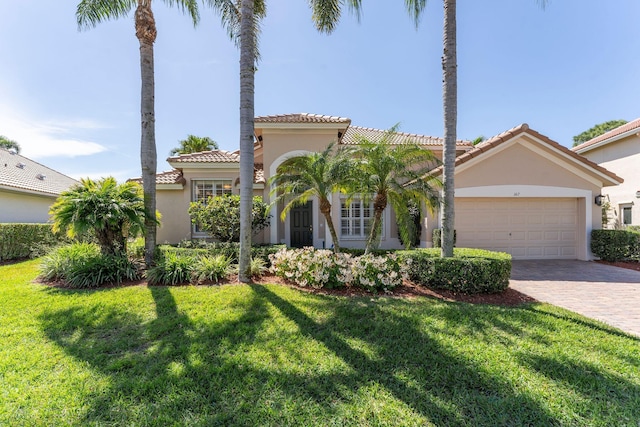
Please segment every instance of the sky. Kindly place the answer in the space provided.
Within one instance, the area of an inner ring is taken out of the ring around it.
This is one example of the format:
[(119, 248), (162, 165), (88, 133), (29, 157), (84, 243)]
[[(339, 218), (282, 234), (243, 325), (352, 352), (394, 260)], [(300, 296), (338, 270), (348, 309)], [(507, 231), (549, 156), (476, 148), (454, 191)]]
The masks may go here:
[[(458, 0), (458, 138), (490, 137), (523, 123), (570, 148), (573, 136), (598, 123), (614, 119), (632, 120), (640, 116), (640, 36), (637, 31), (640, 3), (636, 0), (549, 0), (543, 9), (536, 0)], [(114, 176), (120, 181), (140, 176), (140, 83), (139, 46), (135, 34), (133, 16), (105, 22), (90, 30), (78, 31), (75, 16), (77, 0), (0, 0), (0, 134), (20, 143), (24, 155), (74, 178)], [(401, 1), (364, 1), (360, 19), (345, 10), (337, 30), (331, 35), (319, 34), (314, 28), (307, 0), (269, 0), (260, 40), (261, 59), (256, 76), (255, 113), (263, 115), (307, 112), (352, 118), (352, 125), (386, 129), (400, 122), (401, 131), (442, 137), (442, 2), (430, 0), (417, 29)], [(212, 137), (224, 150), (236, 150), (239, 145), (239, 52), (220, 25), (220, 19), (209, 9), (201, 7), (201, 21), (197, 27), (180, 11), (158, 0), (153, 3), (158, 32), (155, 48), (157, 172), (171, 169), (165, 160), (170, 150), (189, 134)]]

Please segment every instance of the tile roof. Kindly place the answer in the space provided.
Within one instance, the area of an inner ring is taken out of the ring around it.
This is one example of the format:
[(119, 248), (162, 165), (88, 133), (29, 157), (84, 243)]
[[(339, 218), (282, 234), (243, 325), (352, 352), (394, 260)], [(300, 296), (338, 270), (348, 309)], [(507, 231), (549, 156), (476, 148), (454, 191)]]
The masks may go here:
[(335, 116), (321, 115), (305, 113), (296, 113), (292, 114), (272, 115), (255, 117), (254, 122), (257, 123), (317, 123), (350, 124), (351, 120), (347, 118)]
[(15, 154), (5, 149), (0, 148), (0, 186), (53, 195), (58, 195), (63, 191), (80, 182), (43, 165), (19, 154)]
[[(523, 133), (526, 133), (545, 142), (552, 147), (561, 152), (568, 155), (588, 167), (594, 169), (618, 182), (623, 182), (623, 179), (614, 173), (604, 168), (582, 156), (576, 153), (534, 130), (529, 128), (528, 124), (524, 123), (515, 127), (493, 137), (477, 145), (472, 149), (458, 156), (455, 162), (456, 167), (509, 140)], [(442, 170), (442, 166), (438, 167), (431, 172), (438, 175)]]
[(572, 150), (577, 152), (606, 140), (622, 134), (632, 130), (640, 128), (640, 118), (639, 118), (632, 121), (611, 130), (599, 136), (592, 139), (572, 148)]
[[(357, 144), (360, 137), (375, 141), (382, 139), (387, 131), (378, 129), (355, 126), (350, 126), (346, 131), (340, 142), (341, 144), (348, 145)], [(443, 138), (423, 135), (400, 132), (397, 132), (391, 135), (390, 144), (400, 144), (413, 142), (420, 145), (437, 146), (442, 146), (444, 141)], [(459, 140), (456, 145), (459, 147), (465, 147), (472, 148), (473, 146), (470, 141)]]
[(213, 151), (208, 151), (172, 156), (167, 159), (168, 162), (181, 163), (208, 163), (212, 162), (221, 163), (239, 163), (240, 156), (238, 151), (231, 152), (223, 150), (211, 150)]

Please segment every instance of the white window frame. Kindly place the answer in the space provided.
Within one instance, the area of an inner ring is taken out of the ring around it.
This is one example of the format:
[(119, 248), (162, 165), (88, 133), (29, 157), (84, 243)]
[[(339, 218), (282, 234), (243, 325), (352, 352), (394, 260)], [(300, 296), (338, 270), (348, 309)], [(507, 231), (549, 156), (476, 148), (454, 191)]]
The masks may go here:
[[(208, 198), (228, 194), (232, 194), (232, 179), (192, 179), (191, 182), (192, 202), (206, 201)], [(209, 235), (204, 231), (198, 230), (197, 224), (191, 223), (193, 237), (206, 237)], [(209, 184), (210, 188), (205, 187), (201, 190), (197, 187), (200, 185), (205, 185)]]
[[(361, 198), (354, 198), (347, 203), (347, 198), (340, 197), (340, 204), (339, 228), (341, 240), (366, 240), (368, 236), (368, 229), (365, 224), (368, 221), (372, 222), (374, 214), (372, 199), (366, 207)], [(385, 237), (385, 213), (383, 212), (381, 224), (381, 238)], [(354, 228), (358, 228), (359, 235), (352, 233)], [(348, 216), (343, 215), (347, 212)], [(347, 224), (345, 229), (345, 221)], [(343, 232), (347, 229), (347, 233)], [(357, 213), (357, 215), (352, 214)]]
[[(626, 204), (620, 204), (619, 206), (620, 218), (620, 224), (623, 225), (632, 225), (633, 223), (633, 210), (632, 205), (633, 204), (630, 203)], [(625, 211), (628, 210), (629, 214), (629, 223), (625, 222)]]

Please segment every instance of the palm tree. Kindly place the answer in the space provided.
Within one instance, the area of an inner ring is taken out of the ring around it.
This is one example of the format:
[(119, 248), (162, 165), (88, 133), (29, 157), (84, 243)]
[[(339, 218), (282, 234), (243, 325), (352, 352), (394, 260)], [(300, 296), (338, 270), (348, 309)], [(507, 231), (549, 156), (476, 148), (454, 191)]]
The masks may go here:
[[(240, 41), (240, 193), (241, 199), (239, 271), (239, 282), (250, 282), (251, 244), (251, 208), (253, 192), (254, 148), (254, 100), (255, 76), (257, 53), (257, 34), (259, 20), (265, 13), (265, 4), (263, 0), (240, 0), (240, 23), (239, 27)], [(313, 12), (313, 19), (317, 29), (322, 32), (329, 33), (333, 31), (340, 17), (342, 6), (345, 0), (308, 0)], [(357, 13), (361, 5), (361, 0), (348, 0), (348, 4), (351, 10)]]
[(173, 156), (183, 154), (189, 154), (193, 153), (213, 150), (219, 148), (217, 142), (208, 137), (201, 137), (195, 136), (190, 134), (186, 139), (179, 141), (180, 146), (175, 148), (170, 151), (170, 155)]
[[(440, 210), (441, 218), (441, 257), (453, 257), (455, 215), (454, 204), (454, 196), (455, 186), (454, 182), (457, 121), (457, 65), (456, 0), (443, 0), (444, 10), (443, 53), (442, 58), (443, 80), (444, 132), (443, 163), (443, 182), (441, 202), (442, 206)], [(421, 15), (426, 5), (426, 0), (405, 0), (406, 10), (412, 15), (417, 26)], [(536, 0), (541, 7), (545, 7), (547, 0)]]
[[(76, 13), (78, 26), (82, 29), (94, 27), (103, 21), (127, 16), (136, 4), (134, 17), (136, 33), (140, 47), (141, 87), (141, 144), (140, 148), (144, 201), (145, 208), (148, 213), (145, 222), (145, 264), (151, 265), (155, 251), (156, 239), (156, 182), (157, 156), (155, 136), (155, 122), (154, 43), (156, 39), (157, 31), (151, 4), (153, 0), (82, 0), (78, 5)], [(199, 19), (197, 0), (164, 0), (167, 5), (176, 5), (184, 12), (188, 12), (195, 26)]]
[(438, 161), (431, 151), (425, 149), (414, 143), (390, 144), (391, 138), (397, 130), (397, 125), (386, 132), (379, 141), (373, 141), (362, 136), (358, 137), (358, 144), (347, 152), (358, 160), (356, 171), (356, 187), (351, 190), (360, 193), (365, 203), (371, 200), (373, 204), (373, 219), (370, 225), (365, 254), (378, 247), (381, 233), (382, 215), (388, 204), (394, 210), (399, 224), (402, 240), (407, 245), (412, 242), (413, 220), (409, 209), (416, 202), (423, 202), (430, 211), (438, 205), (438, 193), (436, 187), (440, 187), (440, 182), (428, 173)]
[(127, 182), (119, 185), (113, 176), (95, 181), (88, 179), (82, 179), (80, 183), (63, 192), (52, 206), (49, 212), (53, 220), (53, 230), (65, 232), (71, 237), (82, 236), (88, 232), (93, 231), (100, 246), (102, 254), (114, 254), (126, 252), (126, 238), (138, 236), (145, 227), (146, 212), (141, 188), (137, 182)]
[(275, 175), (270, 178), (269, 183), (272, 187), (270, 195), (278, 195), (272, 203), (282, 200), (286, 203), (281, 214), (283, 220), (292, 208), (297, 205), (303, 205), (313, 196), (318, 197), (320, 210), (326, 221), (332, 238), (335, 254), (340, 252), (339, 240), (332, 219), (330, 198), (333, 193), (338, 192), (346, 193), (349, 184), (348, 180), (352, 164), (347, 156), (342, 155), (341, 151), (333, 154), (333, 142), (321, 153), (316, 152), (290, 158), (283, 162), (279, 167)]
[(16, 153), (20, 153), (20, 145), (15, 141), (8, 138), (4, 136), (0, 135), (0, 147), (3, 148), (8, 149), (6, 150), (14, 149)]

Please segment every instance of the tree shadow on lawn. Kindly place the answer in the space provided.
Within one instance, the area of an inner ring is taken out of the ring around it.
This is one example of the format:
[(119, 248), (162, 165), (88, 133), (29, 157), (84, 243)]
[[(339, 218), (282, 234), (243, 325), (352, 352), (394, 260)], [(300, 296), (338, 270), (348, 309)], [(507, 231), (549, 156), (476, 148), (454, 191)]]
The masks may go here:
[[(87, 362), (110, 381), (110, 387), (84, 397), (87, 409), (80, 424), (92, 424), (285, 425), (324, 424), (424, 424), (425, 420), (438, 425), (556, 425), (561, 424), (548, 410), (525, 393), (517, 392), (505, 377), (488, 374), (475, 362), (434, 340), (413, 317), (399, 315), (381, 304), (363, 299), (342, 299), (320, 296), (294, 299), (299, 306), (316, 305), (327, 317), (318, 321), (268, 287), (252, 284), (247, 299), (224, 307), (213, 307), (199, 317), (186, 315), (177, 304), (171, 289), (166, 287), (148, 287), (156, 306), (156, 317), (149, 320), (123, 307), (94, 304), (47, 312), (40, 319), (46, 335), (77, 359)], [(318, 345), (317, 358), (311, 361), (303, 346)], [(455, 304), (444, 304), (443, 313), (460, 310)], [(229, 316), (211, 321), (220, 310), (229, 310)], [(333, 359), (333, 364), (325, 365), (318, 358)], [(397, 401), (394, 407), (387, 406), (389, 399)], [(514, 328), (507, 333), (519, 333)], [(392, 304), (411, 304), (397, 301)]]

